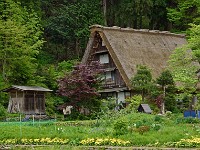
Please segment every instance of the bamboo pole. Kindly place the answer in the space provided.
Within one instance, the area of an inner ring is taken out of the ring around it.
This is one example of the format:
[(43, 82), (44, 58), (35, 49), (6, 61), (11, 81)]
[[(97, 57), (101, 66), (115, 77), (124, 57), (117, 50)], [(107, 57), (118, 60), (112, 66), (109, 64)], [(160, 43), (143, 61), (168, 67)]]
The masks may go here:
[(33, 116), (33, 127), (34, 125), (34, 114)]
[(22, 131), (21, 122), (22, 124), (21, 114), (20, 115), (20, 140), (22, 137)]

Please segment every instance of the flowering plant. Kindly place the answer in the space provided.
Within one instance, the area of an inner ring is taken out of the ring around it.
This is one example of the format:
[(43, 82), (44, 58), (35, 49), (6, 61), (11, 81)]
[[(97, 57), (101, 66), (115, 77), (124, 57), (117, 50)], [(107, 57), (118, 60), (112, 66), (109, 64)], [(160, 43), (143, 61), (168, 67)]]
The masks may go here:
[(33, 139), (25, 139), (27, 138), (19, 139), (5, 139), (0, 141), (0, 144), (12, 145), (17, 144), (22, 144), (27, 145), (31, 144), (36, 145), (45, 144), (43, 145), (55, 144), (59, 144), (64, 145), (62, 144), (66, 144), (70, 141), (67, 139), (63, 139), (55, 137), (55, 138), (52, 139), (50, 138)]
[(81, 139), (80, 144), (85, 145), (97, 145), (95, 146), (106, 145), (121, 146), (125, 146), (130, 145), (130, 141), (125, 141), (120, 139), (110, 138), (88, 138), (83, 140), (82, 141)]

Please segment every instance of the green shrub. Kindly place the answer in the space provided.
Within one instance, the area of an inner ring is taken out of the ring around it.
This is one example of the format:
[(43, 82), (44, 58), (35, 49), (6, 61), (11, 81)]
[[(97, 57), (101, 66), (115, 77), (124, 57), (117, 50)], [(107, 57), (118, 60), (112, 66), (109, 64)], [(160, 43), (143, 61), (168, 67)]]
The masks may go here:
[(150, 131), (150, 127), (148, 126), (141, 126), (137, 129), (137, 133), (138, 132), (143, 135), (144, 133)]
[(143, 125), (142, 121), (139, 121), (135, 123), (135, 127), (138, 128)]
[(109, 98), (107, 99), (103, 99), (101, 100), (101, 104), (100, 108), (102, 112), (103, 110), (103, 113), (105, 113), (109, 111), (109, 110), (113, 110), (116, 106), (116, 99), (114, 98)]
[(128, 123), (125, 121), (121, 119), (119, 120), (117, 120), (114, 124), (114, 129), (113, 127), (114, 131), (114, 134), (117, 135), (122, 135), (128, 132)]
[(6, 117), (7, 113), (5, 108), (0, 104), (0, 120), (4, 120)]
[(151, 113), (155, 115), (159, 113), (160, 113), (160, 109), (156, 106), (155, 108), (154, 106), (153, 113)]
[(162, 116), (158, 115), (156, 115), (154, 119), (155, 122), (162, 122), (163, 120)]
[(191, 123), (191, 124), (195, 123), (199, 123), (200, 122), (199, 119), (191, 117), (186, 117), (188, 118), (184, 118), (184, 123)]
[(137, 111), (139, 105), (141, 104), (142, 100), (142, 96), (140, 95), (135, 95), (131, 97), (127, 99), (126, 98), (126, 102), (130, 103), (129, 104), (128, 107), (133, 110), (136, 111)]
[(172, 116), (172, 112), (171, 111), (167, 111), (165, 115), (165, 116), (170, 118)]
[(152, 124), (152, 126), (153, 130), (157, 131), (160, 130), (161, 126), (160, 124)]

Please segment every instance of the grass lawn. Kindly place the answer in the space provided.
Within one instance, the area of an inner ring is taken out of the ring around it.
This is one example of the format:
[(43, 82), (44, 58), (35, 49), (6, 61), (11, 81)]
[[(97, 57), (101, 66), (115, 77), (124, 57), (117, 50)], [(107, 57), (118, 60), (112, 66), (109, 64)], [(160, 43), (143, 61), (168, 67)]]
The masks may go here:
[[(32, 144), (36, 145), (42, 143), (40, 144), (52, 145), (50, 144), (59, 145), (68, 145), (68, 147), (81, 146), (88, 146), (86, 145), (99, 146), (107, 145), (114, 146), (134, 146), (171, 147), (200, 147), (200, 139), (199, 139), (200, 129), (199, 120), (194, 118), (183, 118), (181, 114), (173, 114), (169, 116), (161, 116), (148, 114), (134, 113), (124, 111), (117, 113), (110, 113), (98, 120), (84, 121), (76, 121), (56, 122), (50, 121), (42, 122), (0, 122), (0, 139), (1, 143), (9, 144), (9, 142), (14, 145), (19, 144)], [(184, 141), (180, 143), (181, 139), (191, 139), (195, 137), (195, 141), (199, 140), (198, 142)], [(7, 140), (12, 139), (11, 142)]]

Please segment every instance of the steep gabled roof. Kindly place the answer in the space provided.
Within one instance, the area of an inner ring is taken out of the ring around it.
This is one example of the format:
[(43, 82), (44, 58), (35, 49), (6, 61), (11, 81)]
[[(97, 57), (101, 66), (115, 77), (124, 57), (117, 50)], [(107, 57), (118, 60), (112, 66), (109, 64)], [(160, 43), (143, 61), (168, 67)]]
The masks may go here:
[(143, 112), (148, 113), (152, 113), (152, 111), (149, 105), (147, 104), (140, 104), (139, 108), (138, 106), (138, 111), (144, 110), (143, 111)]
[(128, 87), (131, 88), (130, 83), (130, 78), (137, 72), (136, 65), (146, 65), (152, 70), (152, 74), (154, 78), (158, 77), (167, 65), (167, 60), (168, 60), (172, 50), (173, 50), (177, 47), (187, 43), (184, 35), (180, 34), (174, 34), (167, 31), (163, 31), (143, 29), (138, 30), (130, 28), (110, 27), (106, 27), (98, 25), (93, 25), (95, 26), (91, 26), (91, 33), (89, 41), (83, 58), (81, 63), (86, 63), (92, 50), (92, 46), (96, 32), (98, 32), (106, 46), (123, 79)]
[(52, 90), (45, 88), (37, 86), (24, 86), (12, 85), (12, 86), (8, 88), (3, 90), (3, 92), (8, 92), (12, 90), (29, 91), (35, 91), (48, 92), (52, 91)]

